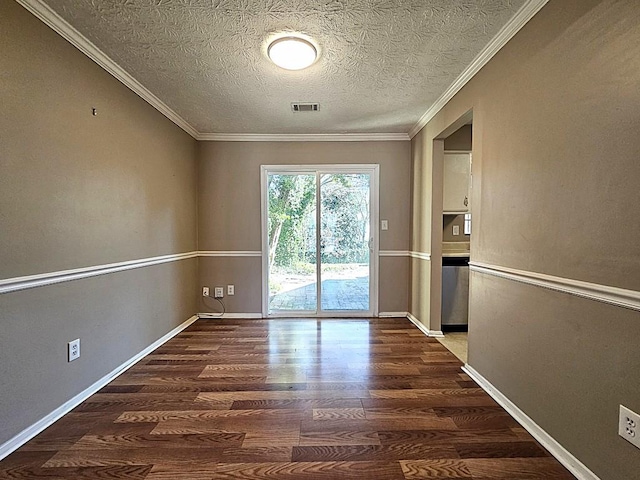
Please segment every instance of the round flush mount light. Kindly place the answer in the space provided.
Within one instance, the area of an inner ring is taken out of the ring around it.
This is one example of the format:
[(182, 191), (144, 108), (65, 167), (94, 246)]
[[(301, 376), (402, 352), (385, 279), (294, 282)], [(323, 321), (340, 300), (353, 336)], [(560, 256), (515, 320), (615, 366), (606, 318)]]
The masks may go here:
[(290, 36), (277, 39), (270, 43), (267, 52), (269, 57), (273, 63), (282, 68), (289, 70), (300, 70), (308, 67), (314, 63), (317, 57), (317, 51), (314, 45), (310, 42), (304, 39), (297, 37)]

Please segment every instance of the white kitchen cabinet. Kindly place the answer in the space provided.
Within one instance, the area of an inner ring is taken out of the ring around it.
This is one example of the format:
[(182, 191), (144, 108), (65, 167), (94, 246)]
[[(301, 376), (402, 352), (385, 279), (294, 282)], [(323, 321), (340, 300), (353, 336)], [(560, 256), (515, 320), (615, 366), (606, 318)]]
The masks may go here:
[(443, 212), (444, 214), (451, 214), (468, 213), (470, 209), (471, 153), (445, 153), (444, 158)]

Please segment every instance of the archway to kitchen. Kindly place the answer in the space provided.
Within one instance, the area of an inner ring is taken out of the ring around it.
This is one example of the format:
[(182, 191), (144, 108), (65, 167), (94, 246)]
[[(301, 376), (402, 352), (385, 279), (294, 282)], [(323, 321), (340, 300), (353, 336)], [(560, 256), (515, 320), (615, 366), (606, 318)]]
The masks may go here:
[(442, 172), (439, 176), (434, 175), (434, 197), (438, 195), (438, 201), (433, 201), (433, 217), (434, 227), (432, 231), (432, 265), (431, 318), (440, 319), (440, 329), (445, 336), (440, 341), (466, 364), (468, 353), (469, 285), (469, 263), (471, 252), (472, 215), (473, 161), (472, 149), (473, 139), (473, 114), (471, 110), (447, 127), (433, 142), (433, 152), (434, 172)]

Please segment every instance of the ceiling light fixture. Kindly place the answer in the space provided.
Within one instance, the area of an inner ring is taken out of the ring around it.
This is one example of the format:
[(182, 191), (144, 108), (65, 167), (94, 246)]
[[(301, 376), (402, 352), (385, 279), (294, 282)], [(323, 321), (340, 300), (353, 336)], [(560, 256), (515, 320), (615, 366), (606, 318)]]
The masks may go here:
[(314, 45), (310, 42), (302, 38), (289, 36), (281, 38), (275, 40), (269, 45), (267, 53), (272, 62), (282, 68), (290, 70), (300, 70), (308, 67), (314, 63), (317, 57), (317, 51)]

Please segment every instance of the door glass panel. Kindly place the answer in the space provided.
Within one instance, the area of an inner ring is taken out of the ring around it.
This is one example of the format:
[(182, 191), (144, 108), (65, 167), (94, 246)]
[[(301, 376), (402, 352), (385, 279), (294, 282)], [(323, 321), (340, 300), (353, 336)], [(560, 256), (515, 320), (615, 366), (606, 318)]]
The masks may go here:
[(289, 311), (317, 312), (316, 205), (316, 174), (269, 174), (267, 180), (269, 260), (268, 258), (269, 313)]
[(370, 226), (370, 174), (320, 174), (321, 220), (320, 242), (321, 254), (321, 311), (370, 311), (370, 252), (369, 241), (371, 237)]

